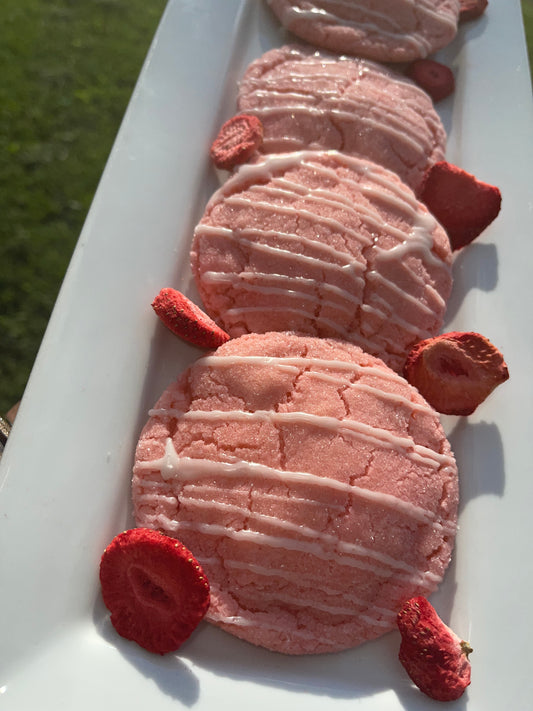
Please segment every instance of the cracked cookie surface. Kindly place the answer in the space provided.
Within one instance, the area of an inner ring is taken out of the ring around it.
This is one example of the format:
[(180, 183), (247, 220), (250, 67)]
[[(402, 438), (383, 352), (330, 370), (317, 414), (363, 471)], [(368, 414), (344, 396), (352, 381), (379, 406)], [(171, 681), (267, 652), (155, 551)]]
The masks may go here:
[(456, 464), (436, 413), (403, 378), (352, 344), (279, 332), (247, 335), (229, 342), (190, 367), (162, 396), (152, 411), (138, 443), (133, 478), (133, 500), (137, 525), (157, 529), (182, 541), (199, 560), (211, 585), (211, 604), (206, 619), (241, 638), (273, 650), (291, 654), (309, 654), (346, 649), (394, 628), (396, 613), (405, 599), (435, 590), (448, 564), (455, 536), (458, 491)]
[(428, 167), (445, 157), (446, 137), (445, 130), (429, 96), (410, 80), (386, 67), (364, 59), (339, 56), (295, 45), (290, 45), (270, 50), (250, 64), (239, 85), (238, 109), (259, 118), (263, 127), (263, 142), (259, 149), (261, 153), (274, 153), (309, 149), (335, 149), (351, 155), (367, 158), (393, 171), (416, 192)]
[(403, 62), (424, 57), (449, 44), (456, 35), (460, 8), (459, 0), (344, 0), (266, 0), (282, 25), (296, 36), (314, 45), (337, 52), (366, 57), (382, 62)]
[(205, 309), (232, 337), (246, 333), (291, 330), (318, 336), (340, 338), (353, 342), (400, 372), (414, 343), (439, 333), (451, 287), (451, 252), (447, 234), (398, 176), (374, 163), (333, 151), (302, 151), (288, 154), (264, 156), (260, 162), (242, 166), (212, 197), (196, 230), (191, 250), (191, 266)]

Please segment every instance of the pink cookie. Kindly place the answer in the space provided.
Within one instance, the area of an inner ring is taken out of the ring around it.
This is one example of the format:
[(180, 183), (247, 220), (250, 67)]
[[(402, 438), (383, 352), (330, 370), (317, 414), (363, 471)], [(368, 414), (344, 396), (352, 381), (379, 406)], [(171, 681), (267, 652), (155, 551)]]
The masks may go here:
[(283, 25), (295, 35), (318, 47), (386, 62), (403, 62), (425, 57), (450, 43), (456, 35), (460, 6), (460, 0), (370, 0), (266, 0)]
[(199, 359), (159, 399), (137, 445), (133, 479), (133, 499), (137, 526), (155, 528), (182, 541), (201, 562), (211, 586), (211, 604), (206, 619), (240, 638), (269, 649), (290, 654), (309, 654), (342, 650), (379, 636), (394, 627), (396, 613), (406, 598), (430, 594), (440, 582), (450, 558), (455, 536), (458, 489), (456, 464), (436, 414), (412, 386), (377, 359), (344, 342), (282, 333), (252, 334), (227, 342), (211, 355)]
[(362, 59), (341, 57), (296, 46), (286, 46), (267, 52), (249, 66), (240, 84), (238, 102), (239, 111), (258, 116), (263, 125), (263, 143), (260, 149), (262, 153), (276, 153), (306, 149), (335, 149), (349, 154), (367, 158), (394, 171), (416, 192), (429, 165), (444, 159), (446, 142), (445, 130), (429, 96), (409, 79), (378, 64)]
[(451, 251), (446, 233), (398, 176), (371, 162), (335, 152), (308, 152), (266, 156), (260, 163), (242, 166), (212, 197), (195, 232), (191, 255), (192, 270), (207, 312), (233, 337), (249, 332), (291, 331), (350, 340), (400, 372), (413, 343), (439, 333), (451, 287)]

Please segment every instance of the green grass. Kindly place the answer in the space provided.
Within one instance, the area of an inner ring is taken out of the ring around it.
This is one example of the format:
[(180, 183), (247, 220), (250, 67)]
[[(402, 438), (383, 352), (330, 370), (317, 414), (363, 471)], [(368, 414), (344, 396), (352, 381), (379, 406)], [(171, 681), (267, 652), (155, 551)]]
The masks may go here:
[[(0, 0), (0, 61), (3, 68), (0, 83), (0, 249), (0, 413), (4, 412), (21, 397), (64, 274), (142, 63), (167, 0)], [(530, 63), (533, 67), (533, 0), (523, 0), (522, 4), (530, 45)]]
[(533, 0), (523, 0), (521, 2), (528, 48), (529, 63), (530, 69), (533, 69)]
[(20, 399), (64, 274), (138, 74), (165, 5), (164, 0), (3, 0), (0, 4), (0, 63), (4, 68), (0, 82), (0, 253), (0, 414)]

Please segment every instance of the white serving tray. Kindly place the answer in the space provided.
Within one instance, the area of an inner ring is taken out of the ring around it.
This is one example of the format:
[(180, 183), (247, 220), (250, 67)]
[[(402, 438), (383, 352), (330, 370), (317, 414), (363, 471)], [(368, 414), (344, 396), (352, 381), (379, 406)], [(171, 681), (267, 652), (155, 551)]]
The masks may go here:
[[(2, 461), (0, 476), (0, 705), (10, 711), (73, 709), (193, 709), (208, 711), (251, 705), (257, 711), (275, 708), (311, 711), (325, 708), (392, 711), (442, 708), (412, 687), (396, 658), (400, 636), (395, 632), (351, 651), (325, 656), (292, 658), (255, 648), (203, 623), (178, 654), (159, 658), (116, 636), (99, 592), (98, 567), (101, 551), (116, 533), (132, 524), (129, 488), (133, 449), (149, 408), (166, 386), (199, 352), (175, 339), (156, 319), (149, 304), (161, 287), (171, 285), (192, 294), (187, 256), (192, 230), (218, 180), (208, 158), (208, 147), (222, 120), (233, 114), (237, 82), (249, 60), (288, 40), (261, 0), (170, 0), (114, 146), (62, 288)], [(438, 56), (456, 71), (457, 92), (437, 107), (449, 132), (448, 159), (501, 188), (504, 202), (500, 216), (473, 245), (458, 254), (454, 269), (456, 281), (445, 330), (476, 330), (488, 336), (504, 353), (512, 376), (470, 418), (445, 418), (460, 469), (462, 498), (456, 554), (441, 590), (432, 598), (444, 618), (474, 646), (472, 686), (451, 708), (488, 711), (531, 709), (533, 686), (531, 640), (532, 629), (533, 468), (531, 459), (533, 380), (531, 373), (533, 226), (533, 108), (519, 0), (492, 0), (482, 19), (462, 26), (456, 41)]]

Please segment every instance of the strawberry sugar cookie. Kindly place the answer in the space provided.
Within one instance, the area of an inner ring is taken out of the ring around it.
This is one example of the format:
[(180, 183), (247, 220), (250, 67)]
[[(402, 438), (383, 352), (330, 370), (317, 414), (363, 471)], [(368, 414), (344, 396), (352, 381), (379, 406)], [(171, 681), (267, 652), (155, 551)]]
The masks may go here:
[(263, 139), (258, 151), (262, 153), (277, 153), (307, 149), (335, 149), (348, 154), (367, 158), (395, 172), (416, 192), (428, 167), (444, 158), (446, 142), (445, 130), (428, 94), (408, 78), (381, 65), (364, 59), (336, 55), (294, 45), (269, 50), (249, 65), (239, 85), (238, 110), (259, 118), (263, 129)]
[(346, 649), (386, 633), (396, 625), (396, 616), (406, 599), (431, 593), (441, 580), (450, 559), (456, 530), (458, 492), (456, 464), (436, 414), (412, 386), (378, 359), (345, 342), (278, 332), (246, 335), (230, 341), (195, 362), (158, 400), (140, 437), (136, 452), (132, 488), (136, 525), (160, 531), (181, 541), (195, 556), (209, 581), (211, 602), (205, 619), (242, 639), (286, 654), (311, 654)]
[(414, 343), (439, 333), (452, 283), (450, 243), (444, 229), (396, 175), (372, 162), (333, 151), (301, 152), (265, 156), (260, 162), (241, 166), (212, 197), (196, 229), (191, 252), (191, 267), (206, 311), (232, 338), (248, 332), (295, 331), (322, 337), (333, 337), (351, 341), (400, 372)]
[(318, 47), (386, 62), (403, 62), (425, 57), (450, 43), (456, 34), (460, 8), (459, 0), (371, 0), (267, 0), (268, 4), (281, 23), (296, 36)]

